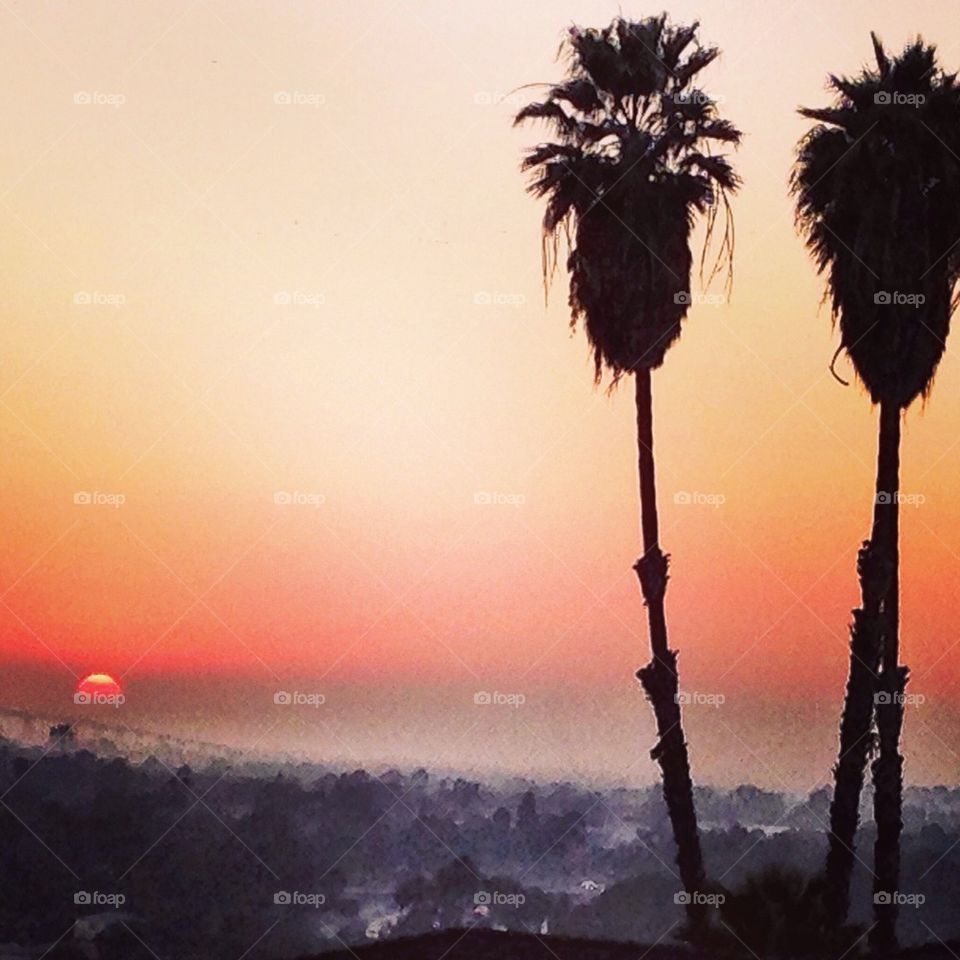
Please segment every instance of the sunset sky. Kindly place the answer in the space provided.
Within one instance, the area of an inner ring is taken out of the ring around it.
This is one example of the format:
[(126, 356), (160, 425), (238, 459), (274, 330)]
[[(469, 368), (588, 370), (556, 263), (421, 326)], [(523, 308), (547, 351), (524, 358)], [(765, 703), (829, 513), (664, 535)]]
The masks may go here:
[[(596, 2), (219, 2), (79, 3), (0, 3), (3, 129), (0, 138), (0, 432), (4, 463), (0, 504), (0, 705), (338, 760), (651, 782), (653, 719), (632, 673), (648, 659), (645, 615), (632, 565), (639, 549), (634, 414), (630, 385), (611, 396), (594, 386), (585, 338), (569, 334), (564, 276), (543, 303), (539, 205), (526, 194), (518, 160), (538, 131), (511, 129), (512, 114), (536, 92), (517, 88), (562, 75), (554, 56), (565, 28), (660, 12), (658, 7)], [(653, 384), (663, 546), (674, 558), (667, 607), (671, 644), (680, 647), (681, 688), (725, 701), (691, 705), (686, 721), (696, 779), (806, 790), (828, 780), (846, 668), (848, 611), (857, 604), (856, 549), (869, 531), (877, 416), (859, 386), (842, 387), (827, 371), (836, 342), (818, 279), (794, 230), (786, 183), (794, 144), (806, 127), (795, 107), (824, 104), (827, 72), (854, 72), (871, 56), (870, 28), (895, 50), (918, 32), (939, 45), (943, 65), (960, 69), (955, 2), (677, 2), (668, 9), (725, 51), (703, 78), (725, 115), (744, 130), (732, 302), (697, 305)], [(907, 711), (905, 745), (910, 782), (956, 782), (960, 725), (960, 362), (949, 344), (930, 402), (910, 409), (904, 430), (902, 489), (919, 503), (903, 508), (903, 656), (924, 703)], [(79, 708), (72, 700), (78, 679), (95, 671), (120, 679), (127, 699), (121, 707)], [(277, 691), (323, 695), (323, 705), (273, 703)], [(474, 704), (478, 691), (522, 696), (523, 703)]]

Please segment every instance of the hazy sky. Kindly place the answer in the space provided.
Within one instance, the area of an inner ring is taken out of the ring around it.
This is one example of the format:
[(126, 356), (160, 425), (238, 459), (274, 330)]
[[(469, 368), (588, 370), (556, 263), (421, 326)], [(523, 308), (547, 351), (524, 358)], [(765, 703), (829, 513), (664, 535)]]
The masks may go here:
[[(128, 702), (99, 719), (330, 756), (650, 780), (653, 721), (632, 674), (648, 657), (644, 611), (631, 565), (639, 549), (632, 393), (595, 390), (584, 338), (569, 335), (562, 282), (545, 307), (540, 274), (540, 212), (516, 167), (536, 131), (510, 128), (526, 83), (560, 77), (556, 47), (569, 24), (604, 25), (621, 5), (584, 2), (76, 2), (0, 3), (2, 57), (0, 411), (4, 461), (0, 525), (0, 694), (3, 704), (61, 715), (87, 715), (71, 701), (77, 677), (94, 670), (121, 676)], [(696, 777), (804, 789), (828, 778), (846, 669), (849, 610), (858, 600), (854, 555), (870, 524), (876, 416), (861, 389), (841, 387), (826, 370), (835, 342), (817, 278), (794, 231), (786, 183), (802, 104), (823, 104), (827, 72), (853, 72), (869, 58), (871, 27), (894, 49), (918, 31), (939, 44), (945, 66), (960, 67), (954, 2), (747, 2), (671, 4), (675, 20), (702, 19), (702, 37), (725, 50), (704, 81), (747, 137), (736, 161), (746, 183), (737, 202), (736, 280), (731, 304), (697, 306), (654, 384), (663, 545), (674, 557), (667, 609), (672, 643), (681, 648), (681, 687), (726, 702), (692, 705), (686, 717)], [(954, 608), (960, 582), (960, 363), (948, 349), (931, 403), (907, 416), (902, 490), (924, 501), (903, 511), (903, 655), (925, 704), (907, 712), (908, 774), (913, 781), (956, 781), (960, 648)], [(275, 691), (323, 694), (323, 706), (273, 704)], [(477, 691), (523, 695), (522, 705), (475, 705)], [(628, 17), (660, 10), (623, 3)], [(714, 501), (683, 504), (683, 492)]]

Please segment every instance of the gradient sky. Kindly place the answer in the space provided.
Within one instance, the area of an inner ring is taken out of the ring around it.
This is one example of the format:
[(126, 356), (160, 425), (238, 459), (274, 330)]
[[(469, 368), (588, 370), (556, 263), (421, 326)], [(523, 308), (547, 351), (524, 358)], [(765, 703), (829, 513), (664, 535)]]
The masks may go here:
[[(645, 617), (631, 565), (639, 549), (632, 393), (595, 390), (583, 335), (569, 336), (562, 281), (545, 307), (540, 274), (540, 212), (516, 166), (536, 131), (510, 129), (526, 83), (559, 77), (555, 51), (567, 25), (604, 25), (621, 6), (597, 2), (223, 2), (78, 3), (0, 4), (2, 56), (0, 414), (4, 468), (0, 524), (0, 703), (58, 716), (90, 716), (71, 702), (77, 678), (94, 670), (121, 676), (128, 702), (95, 715), (103, 721), (328, 757), (650, 781), (653, 721), (632, 674), (647, 658)], [(944, 65), (960, 68), (953, 2), (672, 3), (675, 20), (702, 19), (701, 36), (725, 50), (704, 81), (744, 132), (733, 302), (697, 306), (654, 384), (663, 546), (674, 556), (667, 613), (684, 689), (726, 699), (686, 711), (696, 777), (804, 790), (827, 780), (846, 669), (849, 609), (856, 604), (855, 551), (869, 529), (876, 416), (861, 388), (840, 386), (826, 371), (835, 343), (819, 282), (794, 231), (786, 183), (794, 143), (805, 128), (794, 107), (824, 103), (827, 71), (853, 72), (870, 56), (869, 28), (895, 49), (918, 31), (939, 44)], [(931, 402), (907, 416), (902, 489), (924, 501), (903, 511), (903, 656), (925, 701), (907, 715), (908, 775), (913, 782), (956, 782), (960, 655), (954, 600), (960, 587), (960, 363), (948, 349)], [(276, 690), (324, 694), (322, 707), (274, 705)], [(474, 705), (476, 691), (523, 694), (523, 705)], [(712, 495), (721, 505), (674, 502), (681, 492)], [(659, 11), (626, 3), (628, 17)]]

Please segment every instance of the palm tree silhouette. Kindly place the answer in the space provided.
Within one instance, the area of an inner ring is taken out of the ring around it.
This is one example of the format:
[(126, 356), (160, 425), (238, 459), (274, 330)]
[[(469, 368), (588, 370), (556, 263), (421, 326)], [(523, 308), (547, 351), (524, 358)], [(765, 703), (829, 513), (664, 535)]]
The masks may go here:
[[(724, 231), (711, 277), (732, 263), (733, 235), (728, 197), (740, 183), (727, 158), (715, 149), (740, 143), (740, 131), (717, 115), (716, 104), (696, 86), (697, 75), (719, 55), (719, 49), (697, 42), (698, 25), (672, 25), (665, 14), (637, 21), (616, 18), (606, 29), (571, 29), (560, 49), (569, 64), (565, 81), (549, 88), (545, 98), (521, 109), (515, 121), (544, 120), (554, 138), (529, 149), (521, 168), (535, 174), (529, 190), (547, 202), (543, 220), (545, 289), (556, 268), (560, 240), (567, 240), (571, 326), (582, 320), (594, 357), (597, 383), (608, 370), (614, 387), (625, 373), (635, 375), (643, 555), (635, 565), (648, 612), (652, 660), (637, 673), (654, 710), (659, 739), (651, 754), (662, 769), (664, 795), (675, 837), (681, 882), (689, 895), (704, 889), (704, 872), (678, 693), (677, 652), (668, 646), (664, 606), (669, 560), (660, 547), (653, 451), (651, 372), (662, 364), (667, 350), (677, 339), (691, 303), (691, 232), (698, 215), (707, 219), (705, 254), (719, 214), (723, 213)], [(694, 932), (703, 928), (705, 908), (688, 895), (686, 912)]]
[(871, 727), (875, 712), (879, 749), (871, 768), (875, 786), (874, 945), (885, 950), (895, 945), (896, 904), (891, 895), (898, 886), (903, 759), (898, 753), (908, 669), (899, 663), (899, 445), (902, 414), (918, 396), (928, 397), (949, 330), (960, 263), (960, 86), (938, 67), (935, 49), (918, 38), (895, 57), (888, 56), (876, 34), (872, 34), (876, 65), (851, 78), (829, 77), (836, 101), (827, 109), (800, 109), (801, 114), (817, 123), (800, 142), (791, 181), (799, 226), (820, 272), (825, 274), (833, 318), (839, 323), (841, 345), (874, 404), (879, 404), (879, 444), (872, 530), (858, 557), (862, 607), (853, 611), (850, 669), (840, 729), (840, 750), (835, 776), (825, 894), (834, 924), (846, 918), (860, 796), (866, 760), (874, 741)]

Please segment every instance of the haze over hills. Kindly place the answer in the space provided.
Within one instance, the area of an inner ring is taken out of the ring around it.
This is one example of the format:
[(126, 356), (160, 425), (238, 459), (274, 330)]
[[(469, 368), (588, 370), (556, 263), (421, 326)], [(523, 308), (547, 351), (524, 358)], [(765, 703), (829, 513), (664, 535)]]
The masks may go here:
[[(669, 825), (658, 787), (600, 788), (586, 784), (508, 780), (493, 784), (421, 770), (347, 771), (282, 757), (249, 756), (210, 744), (160, 737), (90, 720), (69, 729), (24, 712), (0, 712), (0, 881), (9, 894), (0, 907), (0, 940), (41, 951), (69, 929), (67, 941), (96, 925), (95, 939), (117, 934), (118, 924), (128, 924), (157, 955), (237, 956), (252, 946), (253, 957), (287, 957), (450, 928), (473, 927), (643, 943), (672, 942), (682, 921)], [(745, 785), (733, 790), (697, 788), (708, 868), (722, 890), (733, 896), (746, 880), (784, 862), (808, 878), (822, 865), (828, 790), (797, 797)], [(939, 787), (908, 790), (903, 885), (923, 901), (902, 913), (907, 943), (960, 936), (960, 922), (954, 909), (960, 865), (960, 789)], [(867, 872), (862, 863), (855, 878), (857, 905), (869, 904)], [(873, 825), (867, 824), (860, 850), (870, 850)], [(862, 906), (856, 922), (869, 920)]]

